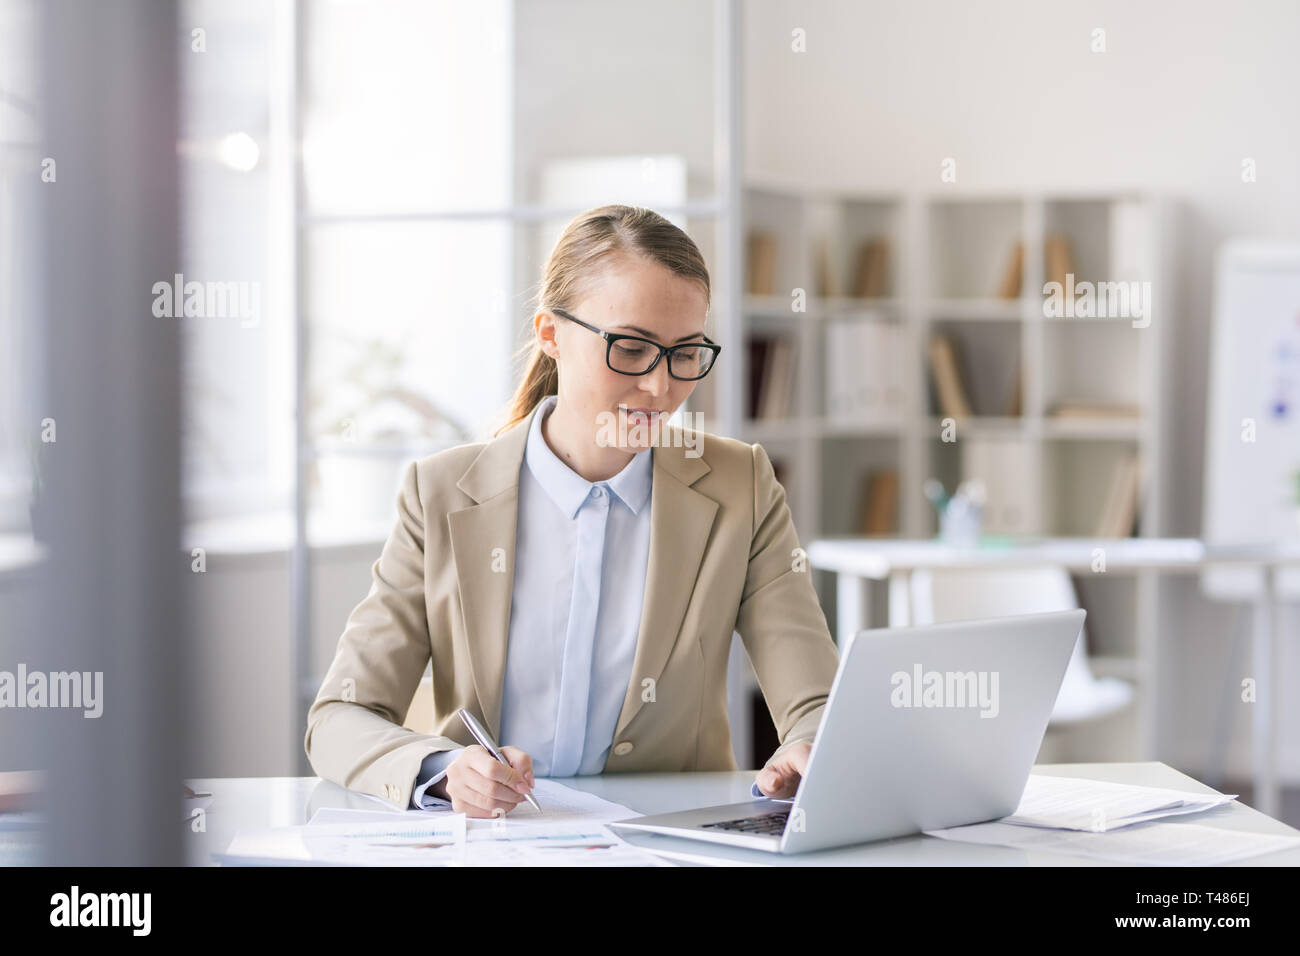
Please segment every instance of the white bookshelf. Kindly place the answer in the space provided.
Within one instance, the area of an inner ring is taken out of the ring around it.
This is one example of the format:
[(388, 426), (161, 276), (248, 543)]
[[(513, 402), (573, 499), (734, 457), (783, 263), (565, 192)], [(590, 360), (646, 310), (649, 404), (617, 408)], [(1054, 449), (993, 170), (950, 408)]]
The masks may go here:
[[(924, 479), (937, 476), (951, 493), (960, 478), (968, 444), (1000, 439), (995, 458), (1003, 464), (1008, 528), (1029, 536), (1088, 536), (1096, 531), (1113, 471), (1120, 458), (1135, 454), (1142, 463), (1137, 535), (1159, 536), (1164, 526), (1164, 409), (1167, 380), (1162, 339), (1176, 317), (1161, 251), (1170, 207), (1157, 197), (1127, 193), (983, 195), (942, 191), (908, 194), (834, 192), (770, 178), (749, 179), (742, 193), (742, 229), (764, 229), (777, 237), (774, 289), (767, 295), (744, 295), (730, 361), (719, 364), (717, 417), (720, 431), (762, 444), (782, 471), (800, 541), (859, 533), (862, 482), (870, 470), (895, 469), (900, 483), (896, 537), (934, 536), (938, 521), (921, 491)], [(899, 326), (902, 403), (896, 415), (853, 421), (826, 413), (827, 326), (836, 320), (867, 317)], [(1154, 665), (1155, 577), (1076, 582), (1082, 599), (1133, 610), (1090, 626), (1098, 672), (1142, 681)], [(1129, 318), (1051, 318), (1043, 313), (1046, 237), (1060, 234), (1069, 238), (1076, 281), (1150, 281), (1155, 294), (1141, 329)], [(790, 418), (773, 422), (748, 416), (749, 337), (775, 333), (791, 337), (799, 371)], [(954, 442), (942, 441), (943, 414), (932, 391), (927, 345), (937, 331), (960, 343), (973, 417), (957, 421)], [(858, 245), (873, 237), (889, 243), (887, 278), (880, 298), (846, 298)], [(1132, 405), (1132, 417), (1055, 417), (1053, 409), (1061, 401)], [(995, 295), (1016, 241), (1023, 247), (1021, 294), (1008, 300)], [(818, 295), (815, 242), (826, 238), (838, 294)], [(831, 621), (835, 607), (828, 575), (814, 577)], [(1009, 406), (1020, 373), (1019, 415)], [(796, 289), (804, 290), (803, 311), (794, 311)]]
[[(855, 533), (855, 520), (827, 521), (816, 504), (828, 470), (842, 470), (864, 456), (898, 468), (901, 489), (898, 534), (911, 537), (933, 534), (937, 523), (920, 490), (924, 477), (956, 480), (949, 459), (968, 438), (1000, 438), (1024, 443), (1028, 470), (1016, 476), (1026, 495), (1026, 533), (1044, 535), (1091, 532), (1099, 516), (1088, 494), (1062, 495), (1082, 462), (1132, 452), (1145, 462), (1139, 534), (1154, 534), (1161, 523), (1159, 435), (1164, 374), (1160, 341), (1164, 326), (1157, 297), (1148, 326), (1138, 329), (1130, 318), (1053, 318), (1043, 316), (1044, 237), (1059, 232), (1070, 238), (1078, 281), (1146, 280), (1159, 290), (1159, 230), (1164, 204), (1155, 198), (1124, 194), (1015, 196), (834, 194), (763, 180), (744, 189), (744, 229), (763, 228), (778, 235), (775, 293), (743, 297), (738, 336), (717, 374), (737, 379), (716, 392), (724, 399), (714, 411), (721, 431), (763, 443), (786, 467), (795, 517), (802, 538)], [(857, 420), (828, 414), (824, 394), (827, 327), (836, 320), (870, 318), (900, 326), (903, 404), (898, 415)], [(748, 340), (755, 335), (784, 335), (794, 344), (798, 371), (790, 416), (772, 420), (749, 417)], [(813, 244), (822, 235), (829, 240), (841, 286), (847, 281), (857, 243), (874, 236), (888, 241), (891, 250), (886, 295), (868, 299), (816, 295)], [(926, 346), (936, 332), (959, 342), (973, 417), (957, 421), (955, 442), (941, 440), (944, 415), (933, 398)], [(1107, 222), (1121, 203), (1145, 222), (1134, 273), (1112, 261)], [(994, 294), (1016, 239), (1024, 244), (1023, 278), (1019, 297), (1003, 300)], [(1134, 406), (1132, 417), (1056, 417), (1052, 410), (1063, 401)], [(1022, 377), (1019, 415), (1008, 406), (1018, 373)], [(889, 446), (888, 454), (864, 455), (863, 445)], [(803, 311), (795, 311), (795, 290), (804, 290)]]

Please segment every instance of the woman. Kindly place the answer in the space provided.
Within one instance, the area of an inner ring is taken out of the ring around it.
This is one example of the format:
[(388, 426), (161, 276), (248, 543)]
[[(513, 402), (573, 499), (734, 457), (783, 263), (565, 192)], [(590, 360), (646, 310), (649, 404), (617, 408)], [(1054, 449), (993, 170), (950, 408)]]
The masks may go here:
[[(783, 490), (762, 447), (664, 424), (709, 371), (720, 349), (703, 332), (709, 306), (709, 275), (697, 246), (683, 231), (648, 209), (614, 205), (590, 210), (569, 223), (550, 256), (536, 302), (532, 355), (505, 424), (491, 441), (455, 447), (408, 465), (397, 497), (399, 519), (374, 567), (370, 592), (351, 614), (309, 717), (305, 746), (317, 775), (408, 808), (444, 802), (474, 818), (508, 813), (541, 776), (620, 772), (735, 770), (726, 707), (726, 672), (733, 631), (740, 632), (783, 743), (756, 778), (755, 795), (793, 796), (806, 762), (837, 665), (837, 653), (803, 561)], [(434, 735), (400, 727), (430, 657), (432, 664)], [(501, 765), (472, 739), (455, 713), (461, 706), (474, 713), (494, 736), (513, 767)]]

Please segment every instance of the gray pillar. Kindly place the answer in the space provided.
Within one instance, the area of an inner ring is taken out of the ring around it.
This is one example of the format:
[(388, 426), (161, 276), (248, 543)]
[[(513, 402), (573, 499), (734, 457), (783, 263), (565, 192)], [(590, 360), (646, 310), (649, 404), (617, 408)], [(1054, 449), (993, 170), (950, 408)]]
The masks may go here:
[(40, 48), (46, 155), (56, 160), (57, 180), (44, 186), (38, 209), (43, 233), (43, 310), (48, 416), (55, 419), (57, 440), (49, 451), (50, 557), (42, 572), (41, 601), (27, 667), (47, 671), (102, 672), (103, 716), (87, 719), (79, 709), (50, 709), (39, 716), (38, 750), (48, 771), (46, 858), (53, 865), (180, 864), (183, 850), (180, 761), (186, 736), (188, 633), (182, 613), (181, 584), (189, 559), (179, 549), (180, 320), (152, 316), (152, 285), (179, 272), (178, 132), (178, 56), (188, 55), (188, 31), (179, 30), (175, 5), (163, 0), (42, 0)]

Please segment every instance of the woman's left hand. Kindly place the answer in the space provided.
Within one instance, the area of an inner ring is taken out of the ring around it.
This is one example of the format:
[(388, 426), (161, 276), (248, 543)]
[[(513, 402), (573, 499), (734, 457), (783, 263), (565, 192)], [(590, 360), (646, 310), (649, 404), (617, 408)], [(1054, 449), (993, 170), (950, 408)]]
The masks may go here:
[(811, 743), (801, 742), (792, 745), (771, 758), (757, 776), (756, 781), (761, 792), (767, 797), (780, 798), (793, 798), (796, 792), (811, 751)]

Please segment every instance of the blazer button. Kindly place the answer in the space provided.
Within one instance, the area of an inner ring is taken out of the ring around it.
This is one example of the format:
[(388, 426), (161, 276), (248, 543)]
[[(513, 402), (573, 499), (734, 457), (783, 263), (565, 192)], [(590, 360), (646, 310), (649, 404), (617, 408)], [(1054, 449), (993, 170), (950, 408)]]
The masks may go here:
[(615, 755), (622, 756), (631, 752), (634, 748), (634, 744), (628, 741), (624, 741), (618, 743), (614, 748)]

